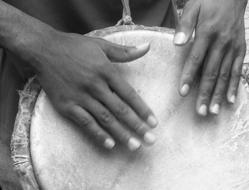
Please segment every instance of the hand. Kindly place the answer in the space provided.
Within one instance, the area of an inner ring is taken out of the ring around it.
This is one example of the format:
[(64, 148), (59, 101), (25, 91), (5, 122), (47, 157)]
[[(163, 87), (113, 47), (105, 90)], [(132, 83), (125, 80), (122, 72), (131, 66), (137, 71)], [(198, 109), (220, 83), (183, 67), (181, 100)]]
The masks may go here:
[(201, 68), (202, 74), (196, 108), (198, 113), (203, 116), (207, 115), (208, 111), (213, 114), (218, 114), (223, 100), (226, 95), (228, 102), (233, 103), (235, 102), (238, 87), (241, 74), (241, 70), (246, 50), (244, 20), (244, 16), (247, 0), (190, 0), (186, 3), (182, 17), (176, 31), (174, 42), (177, 45), (183, 45), (189, 42), (193, 35), (194, 30), (195, 34), (192, 48), (186, 60), (180, 82), (180, 94), (185, 97), (189, 92), (197, 75), (197, 73)]
[(87, 131), (101, 144), (108, 149), (113, 149), (116, 139), (125, 145), (131, 150), (137, 150), (141, 145), (141, 141), (136, 136), (141, 137), (146, 144), (153, 144), (155, 140), (155, 136), (149, 131), (156, 126), (157, 122), (152, 112), (135, 91), (125, 80), (121, 78), (119, 72), (111, 61), (120, 62), (132, 61), (142, 56), (148, 52), (149, 48), (149, 44), (145, 44), (138, 47), (127, 47), (114, 44), (101, 39), (86, 37), (81, 35), (61, 33), (56, 31), (52, 38), (51, 43), (45, 48), (39, 48), (45, 50), (42, 53), (36, 52), (34, 61), (36, 62), (36, 70), (40, 83), (55, 107), (62, 115)]

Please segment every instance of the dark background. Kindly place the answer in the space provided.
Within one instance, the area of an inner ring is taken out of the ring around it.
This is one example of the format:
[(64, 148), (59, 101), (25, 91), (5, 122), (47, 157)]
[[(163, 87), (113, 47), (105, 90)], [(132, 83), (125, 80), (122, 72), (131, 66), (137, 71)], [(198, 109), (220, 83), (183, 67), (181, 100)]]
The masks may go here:
[(182, 9), (185, 3), (186, 2), (189, 0), (174, 0), (176, 3), (178, 8)]

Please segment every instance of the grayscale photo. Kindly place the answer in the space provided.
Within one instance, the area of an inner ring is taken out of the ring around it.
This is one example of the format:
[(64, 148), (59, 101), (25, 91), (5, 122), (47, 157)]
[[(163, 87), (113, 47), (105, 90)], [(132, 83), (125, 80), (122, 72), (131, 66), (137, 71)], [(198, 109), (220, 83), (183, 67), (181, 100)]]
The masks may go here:
[(249, 190), (249, 52), (246, 47), (249, 42), (249, 9), (248, 0), (0, 0), (0, 190)]

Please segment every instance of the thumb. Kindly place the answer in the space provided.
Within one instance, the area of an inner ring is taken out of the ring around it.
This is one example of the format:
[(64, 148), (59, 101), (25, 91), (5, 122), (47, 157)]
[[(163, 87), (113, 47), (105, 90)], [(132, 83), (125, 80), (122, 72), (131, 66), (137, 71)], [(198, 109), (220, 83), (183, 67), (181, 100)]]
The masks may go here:
[(124, 46), (108, 42), (105, 47), (104, 50), (107, 56), (111, 61), (116, 62), (127, 62), (132, 61), (139, 58), (143, 56), (148, 52), (150, 48), (150, 44), (149, 43), (145, 43), (137, 46)]
[(195, 28), (197, 24), (199, 12), (199, 7), (197, 7), (197, 4), (193, 3), (195, 0), (191, 1), (188, 1), (188, 2), (185, 6), (183, 13), (179, 22), (176, 28), (176, 32), (174, 38), (174, 44), (177, 45), (184, 45), (191, 39)]

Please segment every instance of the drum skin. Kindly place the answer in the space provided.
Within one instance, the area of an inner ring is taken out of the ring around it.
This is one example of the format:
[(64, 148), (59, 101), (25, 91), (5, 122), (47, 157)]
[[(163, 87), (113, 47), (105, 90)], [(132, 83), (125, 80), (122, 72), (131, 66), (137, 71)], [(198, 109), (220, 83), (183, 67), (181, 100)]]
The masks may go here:
[(224, 104), (219, 116), (200, 117), (195, 112), (195, 106), (199, 84), (196, 84), (190, 95), (184, 98), (179, 95), (178, 90), (179, 78), (181, 74), (185, 55), (190, 48), (183, 49), (175, 47), (172, 42), (174, 32), (158, 28), (143, 28), (126, 26), (128, 28), (113, 28), (95, 32), (93, 36), (101, 37), (113, 42), (125, 45), (138, 45), (149, 41), (151, 45), (149, 53), (134, 62), (126, 63), (113, 63), (119, 68), (120, 76), (124, 77), (137, 91), (154, 112), (159, 121), (159, 125), (154, 131), (158, 139), (155, 145), (151, 147), (143, 147), (139, 151), (131, 153), (126, 148), (119, 145), (112, 151), (107, 151), (97, 146), (91, 138), (85, 134), (84, 130), (74, 125), (60, 116), (52, 106), (44, 91), (40, 93), (34, 107), (30, 129), (30, 155), (36, 180), (42, 190), (60, 190), (64, 189), (71, 190), (155, 190), (240, 190), (249, 188), (249, 127), (248, 123), (249, 111), (247, 85), (241, 83), (239, 90), (237, 102), (233, 105)]

